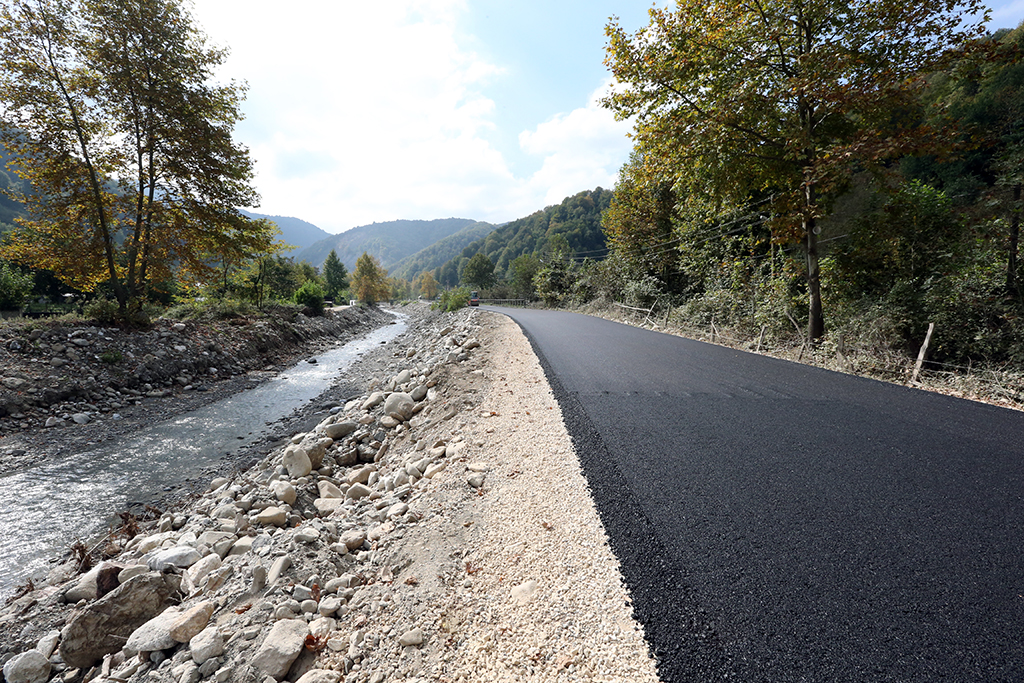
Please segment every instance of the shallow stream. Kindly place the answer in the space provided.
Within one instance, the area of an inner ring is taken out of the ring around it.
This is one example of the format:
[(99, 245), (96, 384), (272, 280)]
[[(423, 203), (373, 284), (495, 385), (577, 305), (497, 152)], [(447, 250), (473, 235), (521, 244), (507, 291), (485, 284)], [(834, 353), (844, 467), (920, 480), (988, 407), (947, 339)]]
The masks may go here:
[(131, 438), (100, 444), (92, 450), (63, 457), (0, 478), (0, 598), (28, 579), (45, 577), (52, 558), (64, 553), (77, 539), (86, 541), (105, 532), (117, 513), (135, 501), (154, 501), (166, 490), (202, 473), (235, 449), (269, 437), (268, 424), (285, 417), (329, 388), (336, 376), (368, 351), (395, 338), (407, 328), (402, 315), (396, 324), (387, 325), (342, 346), (315, 355), (317, 363), (303, 361), (258, 386), (141, 430)]

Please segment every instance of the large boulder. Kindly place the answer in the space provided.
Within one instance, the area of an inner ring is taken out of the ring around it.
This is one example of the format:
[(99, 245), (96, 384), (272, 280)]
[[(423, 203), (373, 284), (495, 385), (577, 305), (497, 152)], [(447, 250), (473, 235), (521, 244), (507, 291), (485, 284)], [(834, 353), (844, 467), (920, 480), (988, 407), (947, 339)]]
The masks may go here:
[(324, 429), (326, 436), (336, 441), (348, 436), (356, 431), (359, 425), (353, 421), (345, 421), (327, 425)]
[(279, 681), (285, 678), (291, 666), (301, 653), (309, 630), (305, 621), (296, 619), (286, 619), (278, 622), (274, 625), (252, 660), (252, 664), (264, 673)]
[(125, 566), (107, 562), (102, 562), (81, 576), (74, 586), (65, 593), (65, 599), (70, 603), (77, 603), (80, 599), (94, 600), (108, 593), (118, 585), (117, 575)]
[(7, 661), (3, 667), (3, 674), (7, 683), (45, 683), (49, 678), (51, 671), (51, 664), (45, 655), (37, 650), (33, 649), (20, 654)]
[(411, 395), (403, 392), (394, 392), (387, 397), (384, 407), (384, 414), (401, 421), (406, 421), (412, 417), (415, 404)]
[(310, 474), (312, 470), (312, 463), (305, 449), (295, 446), (287, 448), (283, 456), (282, 463), (287, 470), (290, 477), (295, 478), (304, 477)]
[(69, 666), (75, 668), (88, 668), (99, 662), (103, 656), (120, 650), (136, 629), (160, 613), (168, 606), (172, 588), (160, 573), (148, 573), (134, 577), (74, 616), (62, 631), (59, 650), (62, 660)]

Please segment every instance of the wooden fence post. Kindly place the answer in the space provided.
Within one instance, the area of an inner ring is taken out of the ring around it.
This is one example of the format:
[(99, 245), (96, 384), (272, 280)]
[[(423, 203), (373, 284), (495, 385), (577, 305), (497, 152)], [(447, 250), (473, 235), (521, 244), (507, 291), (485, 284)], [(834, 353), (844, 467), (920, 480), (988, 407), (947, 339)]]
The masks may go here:
[(919, 352), (914, 371), (911, 379), (911, 383), (917, 383), (918, 379), (930, 341), (935, 325), (934, 323), (930, 323), (924, 342)]

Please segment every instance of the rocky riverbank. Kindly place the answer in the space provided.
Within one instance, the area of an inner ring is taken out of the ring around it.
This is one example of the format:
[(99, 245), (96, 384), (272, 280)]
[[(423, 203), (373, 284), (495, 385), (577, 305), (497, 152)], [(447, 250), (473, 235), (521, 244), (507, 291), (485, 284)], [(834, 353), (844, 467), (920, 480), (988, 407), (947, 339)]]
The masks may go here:
[(324, 317), (308, 317), (291, 313), (259, 319), (242, 318), (205, 323), (159, 319), (151, 329), (144, 331), (42, 320), (23, 323), (0, 320), (0, 474), (128, 434), (155, 419), (167, 419), (253, 386), (304, 354), (314, 354), (320, 347), (337, 345), (393, 320), (393, 316), (382, 309), (354, 307), (331, 311)]
[(526, 339), (508, 318), (467, 308), (456, 314), (412, 316), (409, 331), (340, 378), (339, 386), (361, 383), (362, 393), (341, 405), (340, 394), (323, 396), (293, 423), (298, 429), (247, 471), (211, 480), (208, 490), (189, 504), (147, 524), (131, 519), (99, 549), (106, 560), (81, 575), (76, 557), (55, 568), (44, 583), (24, 587), (0, 614), (0, 655), (8, 682), (78, 681), (278, 681), (376, 683), (395, 681), (657, 681), (655, 669), (638, 626), (556, 403)]

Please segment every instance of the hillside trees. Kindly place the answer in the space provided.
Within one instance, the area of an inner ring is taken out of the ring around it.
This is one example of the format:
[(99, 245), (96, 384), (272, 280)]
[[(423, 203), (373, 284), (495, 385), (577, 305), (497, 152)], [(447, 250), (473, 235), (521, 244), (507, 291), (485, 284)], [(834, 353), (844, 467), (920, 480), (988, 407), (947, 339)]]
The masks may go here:
[(252, 165), (246, 149), (231, 139), (243, 88), (236, 84), (214, 85), (211, 72), (224, 60), (225, 52), (210, 48), (178, 0), (12, 0), (0, 7), (0, 100), (4, 101), (2, 143), (19, 161), (13, 169), (30, 184), (32, 192), (18, 194), (27, 215), (6, 237), (0, 255), (31, 267), (52, 270), (69, 285), (90, 292), (104, 282), (116, 296), (122, 315), (156, 283), (178, 278), (192, 283), (217, 275), (217, 260), (267, 251), (275, 238), (273, 224), (244, 218), (234, 207), (256, 205), (258, 197), (251, 185)]
[(824, 333), (818, 239), (820, 221), (855, 172), (942, 140), (940, 132), (923, 124), (916, 112), (923, 74), (949, 66), (961, 48), (981, 34), (986, 16), (979, 1), (929, 0), (912, 3), (878, 0), (679, 0), (674, 10), (653, 8), (649, 25), (630, 36), (613, 21), (607, 28), (609, 40), (606, 62), (621, 85), (603, 102), (621, 119), (636, 117), (634, 137), (640, 152), (656, 156), (669, 166), (672, 183), (684, 210), (733, 212), (754, 200), (770, 199), (772, 237), (776, 243), (800, 243), (804, 252), (809, 306), (808, 337), (818, 340)]
[(418, 291), (420, 295), (426, 299), (434, 299), (438, 293), (438, 284), (430, 271), (424, 270), (417, 278), (414, 284), (414, 289)]
[(358, 299), (363, 302), (372, 305), (389, 298), (391, 290), (387, 277), (387, 273), (376, 258), (365, 251), (358, 259), (352, 278), (352, 288)]
[(349, 287), (348, 271), (337, 255), (336, 251), (332, 248), (323, 264), (323, 276), (325, 280), (325, 289), (327, 297), (336, 301), (341, 293)]
[(490, 287), (495, 283), (494, 264), (487, 256), (482, 253), (477, 253), (469, 259), (462, 271), (461, 278), (463, 282), (469, 285), (474, 286), (478, 289), (486, 289)]

